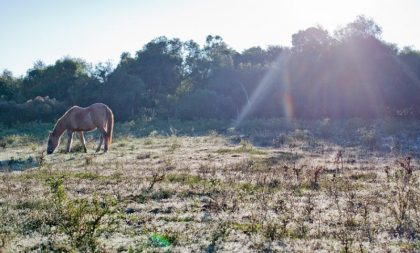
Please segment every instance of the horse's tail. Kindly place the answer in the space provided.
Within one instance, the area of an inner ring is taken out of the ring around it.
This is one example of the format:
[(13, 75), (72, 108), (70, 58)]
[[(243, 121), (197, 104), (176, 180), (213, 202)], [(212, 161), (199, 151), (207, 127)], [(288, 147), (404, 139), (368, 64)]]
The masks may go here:
[(107, 107), (106, 109), (107, 121), (107, 127), (106, 132), (107, 130), (108, 146), (110, 147), (112, 143), (112, 136), (114, 124), (114, 116), (110, 108)]

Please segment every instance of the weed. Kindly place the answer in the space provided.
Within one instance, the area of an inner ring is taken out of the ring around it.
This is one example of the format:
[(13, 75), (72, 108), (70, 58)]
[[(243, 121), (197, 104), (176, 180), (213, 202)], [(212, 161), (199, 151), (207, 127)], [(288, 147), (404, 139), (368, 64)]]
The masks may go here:
[(95, 156), (92, 155), (90, 156), (85, 157), (85, 164), (86, 166), (91, 165), (93, 164)]
[(152, 138), (147, 138), (144, 140), (144, 144), (145, 146), (149, 146), (153, 144)]
[(384, 170), (386, 174), (387, 180), (388, 184), (391, 178), (391, 170), (389, 166), (385, 166), (385, 169)]
[(372, 181), (376, 180), (377, 176), (377, 174), (373, 172), (369, 172), (371, 173), (355, 173), (350, 174), (350, 179), (357, 181), (357, 180), (368, 181)]
[(401, 159), (397, 160), (397, 163), (404, 169), (405, 175), (405, 180), (409, 180), (409, 179), (413, 173), (414, 169), (414, 168), (411, 164), (412, 157), (411, 156), (407, 156), (403, 159)]
[(138, 154), (136, 157), (136, 159), (141, 160), (148, 159), (152, 156), (151, 155), (150, 153), (141, 153), (143, 154)]
[(240, 144), (241, 146), (237, 148), (233, 149), (220, 149), (216, 151), (219, 154), (236, 154), (245, 153), (257, 155), (261, 155), (266, 154), (266, 152), (256, 149), (252, 144), (252, 143), (246, 140), (242, 140)]
[(313, 175), (313, 180), (311, 180), (311, 188), (314, 189), (319, 189), (320, 185), (319, 184), (319, 180), (321, 176), (325, 169), (325, 168), (321, 166), (317, 166), (314, 168)]
[(37, 157), (36, 155), (36, 160), (39, 166), (39, 167), (43, 167), (43, 166), (45, 163), (45, 150), (42, 150), (38, 155)]
[(218, 249), (217, 245), (218, 243), (222, 243), (229, 234), (232, 225), (228, 222), (220, 222), (213, 231), (211, 237), (211, 242), (206, 248), (204, 251), (210, 253), (216, 252)]
[(418, 188), (418, 183), (416, 183), (416, 179), (407, 181), (404, 177), (404, 179), (398, 182), (393, 186), (392, 191), (395, 193), (389, 198), (387, 206), (396, 224), (393, 230), (398, 236), (405, 236), (409, 238), (413, 239), (417, 238), (417, 234), (420, 233), (420, 223), (419, 214), (420, 196)]
[(170, 145), (168, 150), (170, 153), (174, 153), (177, 149), (181, 148), (181, 145), (176, 137), (173, 137), (173, 139), (171, 145)]
[(150, 192), (153, 188), (156, 183), (164, 180), (165, 176), (166, 175), (155, 173), (152, 176), (152, 178), (147, 189), (147, 192)]
[(64, 188), (62, 178), (51, 178), (49, 181), (49, 185), (51, 193), (52, 211), (53, 219), (60, 231), (67, 235), (72, 246), (82, 251), (89, 251), (94, 252), (98, 249), (99, 243), (97, 239), (101, 232), (100, 227), (104, 225), (104, 218), (111, 213), (111, 207), (116, 204), (111, 200), (101, 200), (97, 198), (93, 198), (92, 200), (82, 199), (70, 199), (67, 195)]
[(97, 173), (89, 171), (85, 171), (87, 172), (78, 172), (70, 174), (68, 175), (71, 177), (79, 179), (91, 180), (95, 180), (101, 178), (101, 177), (102, 176)]

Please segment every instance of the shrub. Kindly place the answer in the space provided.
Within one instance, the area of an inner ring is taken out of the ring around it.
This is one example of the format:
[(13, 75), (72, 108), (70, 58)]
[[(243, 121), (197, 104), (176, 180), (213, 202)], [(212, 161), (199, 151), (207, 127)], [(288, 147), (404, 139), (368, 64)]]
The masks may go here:
[(60, 232), (64, 233), (70, 240), (70, 244), (74, 247), (83, 252), (90, 251), (95, 252), (98, 246), (98, 242), (97, 239), (101, 233), (100, 229), (104, 224), (104, 218), (111, 213), (111, 207), (115, 204), (110, 200), (101, 200), (97, 198), (89, 199), (70, 199), (67, 195), (64, 188), (62, 178), (51, 178), (49, 183), (51, 194), (53, 220), (56, 224)]
[(0, 101), (0, 122), (1, 122), (9, 126), (18, 122), (42, 121), (46, 122), (51, 121), (57, 117), (63, 114), (66, 108), (65, 104), (53, 98), (45, 97), (39, 97), (39, 96), (26, 102), (21, 104), (18, 104), (13, 101), (10, 102), (6, 101)]
[(369, 129), (364, 127), (358, 129), (358, 132), (360, 136), (360, 139), (363, 145), (367, 146), (368, 148), (372, 150), (377, 146), (379, 139), (377, 132), (373, 129)]

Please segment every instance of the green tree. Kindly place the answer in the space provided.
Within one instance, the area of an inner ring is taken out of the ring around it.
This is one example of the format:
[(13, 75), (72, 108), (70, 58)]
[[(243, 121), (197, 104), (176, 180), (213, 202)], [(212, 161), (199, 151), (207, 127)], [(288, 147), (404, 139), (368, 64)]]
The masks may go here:
[(133, 61), (126, 65), (127, 73), (136, 78), (141, 79), (144, 84), (142, 91), (145, 101), (144, 105), (147, 106), (147, 111), (152, 111), (153, 113), (157, 113), (162, 117), (167, 117), (171, 114), (173, 107), (173, 103), (170, 96), (175, 93), (183, 78), (183, 57), (182, 53), (183, 45), (179, 39), (174, 39), (170, 40), (165, 37), (159, 37), (146, 44), (142, 50), (138, 51)]
[(21, 99), (20, 88), (21, 90), (21, 80), (22, 79), (13, 77), (13, 73), (7, 70), (4, 70), (2, 74), (0, 76), (0, 100), (5, 100), (10, 101), (8, 100), (20, 101)]
[(47, 66), (41, 62), (37, 62), (32, 69), (30, 69), (25, 77), (24, 77), (22, 85), (22, 91), (25, 98), (30, 99), (39, 96), (49, 96), (62, 101), (72, 102), (71, 98), (75, 96), (69, 96), (69, 90), (70, 90), (77, 86), (82, 86), (88, 84), (91, 80), (89, 65), (85, 62), (83, 60), (70, 58), (64, 58), (59, 60), (53, 65)]

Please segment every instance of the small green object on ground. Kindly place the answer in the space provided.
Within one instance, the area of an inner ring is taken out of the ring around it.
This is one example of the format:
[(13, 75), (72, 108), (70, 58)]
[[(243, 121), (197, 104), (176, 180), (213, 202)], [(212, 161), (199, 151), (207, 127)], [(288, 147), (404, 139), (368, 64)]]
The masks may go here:
[(164, 236), (159, 234), (155, 234), (155, 233), (150, 236), (150, 240), (153, 246), (158, 247), (167, 247), (171, 245), (171, 244), (168, 239)]

